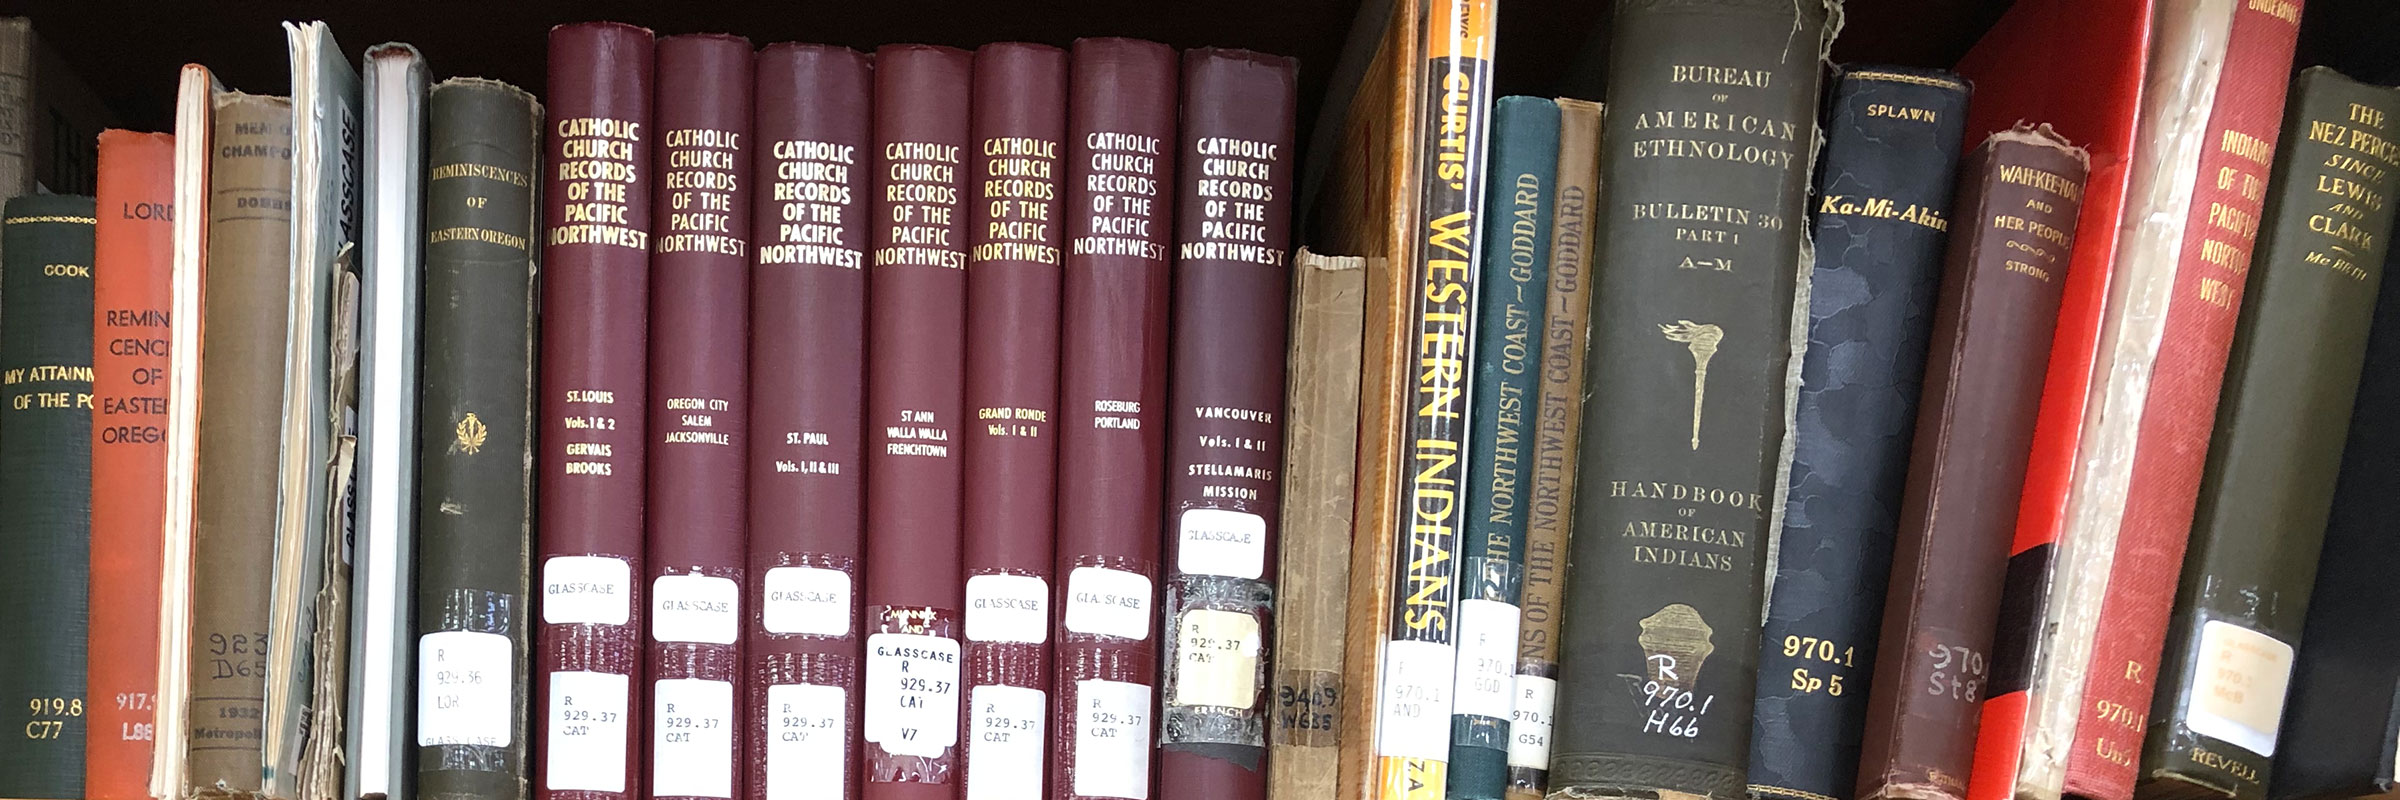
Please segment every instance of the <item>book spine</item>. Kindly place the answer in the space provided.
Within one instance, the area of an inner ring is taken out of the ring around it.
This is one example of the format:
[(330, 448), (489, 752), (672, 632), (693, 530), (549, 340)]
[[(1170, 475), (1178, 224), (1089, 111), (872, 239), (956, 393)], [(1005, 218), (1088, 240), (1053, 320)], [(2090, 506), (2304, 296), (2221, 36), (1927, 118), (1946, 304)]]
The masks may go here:
[[(1949, 72), (1865, 66), (1844, 72), (1832, 89), (1812, 235), (1817, 244), (1799, 392), (1774, 591), (1764, 624), (1748, 781), (1754, 795), (1791, 800), (1850, 797), (1857, 785), (1861, 736), (1901, 497), (1936, 291), (1940, 285), (1959, 147), (1966, 121), (1968, 86)], [(1841, 658), (1819, 658), (1828, 647)]]
[(633, 701), (642, 666), (643, 548), (651, 207), (653, 36), (648, 30), (611, 22), (556, 27), (550, 34), (544, 156), (540, 379), (536, 510), (541, 619), (537, 651), (537, 795), (542, 800), (623, 800), (642, 791), (635, 779), (642, 706)]
[(2284, 4), (2242, 3), (2230, 9), (2221, 73), (2203, 135), (2187, 218), (2174, 249), (2158, 254), (2172, 264), (2171, 277), (2134, 281), (2127, 297), (2165, 305), (2164, 320), (2156, 326), (2126, 324), (2127, 338), (2153, 335), (2154, 354), (2137, 424), (2122, 484), (2124, 504), (2092, 640), (2064, 782), (2066, 793), (2091, 800), (2130, 800), (2161, 654), (2191, 524), (2215, 412), (2265, 194), (2268, 167), (2278, 139), (2298, 31), (2299, 1)]
[(35, 152), (32, 146), (38, 117), (30, 111), (36, 107), (33, 78), (35, 42), (31, 19), (24, 17), (0, 18), (0, 77), (0, 105), (21, 111), (0, 117), (0, 142), (6, 142), (5, 149), (0, 149), (0, 199), (33, 193)]
[(414, 748), (418, 796), (430, 800), (523, 799), (527, 785), (531, 596), (528, 591), (533, 503), (534, 350), (537, 345), (536, 183), (542, 124), (541, 108), (531, 95), (507, 84), (463, 77), (435, 85), (428, 94), (424, 267), (424, 318), (422, 330), (418, 443), (416, 627), (418, 655)]
[[(2142, 796), (2203, 795), (2258, 800), (2265, 796), (2286, 694), (2320, 552), (2352, 401), (2356, 395), (2375, 301), (2392, 221), (2395, 157), (2385, 143), (2400, 93), (2351, 81), (2328, 71), (2310, 69), (2299, 78), (2274, 168), (2256, 258), (2243, 263), (2251, 276), (2234, 339), (2178, 595), (2147, 736)], [(2241, 155), (2263, 157), (2265, 150), (2251, 147)]]
[(1538, 800), (1545, 795), (1559, 665), (1558, 639), (1567, 547), (1572, 519), (1589, 319), (1590, 270), (1599, 188), (1600, 105), (1585, 100), (1559, 99), (1559, 152), (1551, 215), (1537, 399), (1533, 412), (1522, 597), (1522, 613), (1511, 708), (1507, 799)]
[(1277, 555), (1277, 611), (1272, 641), (1274, 675), (1266, 796), (1272, 800), (1324, 800), (1335, 793), (1343, 685), (1341, 672), (1359, 400), (1365, 263), (1358, 257), (1319, 256), (1303, 249), (1294, 256), (1282, 469), (1281, 540)]
[(875, 156), (868, 340), (874, 349), (867, 370), (865, 424), (870, 434), (866, 465), (866, 652), (863, 720), (864, 797), (870, 800), (922, 800), (956, 797), (961, 713), (961, 461), (954, 449), (962, 434), (966, 256), (964, 154), (970, 149), (971, 54), (931, 45), (886, 45), (876, 51), (873, 113)]
[(287, 98), (230, 94), (217, 97), (209, 178), (208, 264), (202, 296), (216, 323), (203, 326), (200, 385), (217, 387), (202, 397), (198, 420), (194, 511), (192, 637), (187, 743), (189, 792), (201, 796), (250, 796), (260, 792), (271, 569), (275, 524), (275, 473), (278, 457), (284, 319), (287, 315), (292, 193), (293, 110)]
[(2045, 128), (2021, 127), (1991, 136), (1967, 158), (1956, 207), (1967, 226), (1952, 245), (1942, 274), (1929, 358), (1920, 362), (1929, 381), (1917, 416), (1904, 493), (1894, 518), (1898, 531), (1878, 649), (1818, 638), (1767, 642), (1767, 649), (1830, 673), (1825, 693), (1839, 686), (1843, 671), (1870, 664), (1871, 682), (1856, 682), (1843, 693), (1864, 695), (1862, 744), (1854, 791), (1861, 798), (1959, 798), (1965, 794), (2006, 566), (2053, 327), (2070, 267), (2067, 262), (2088, 171), (2087, 156)]
[(1421, 159), (1409, 157), (1419, 145), (1422, 124), (1413, 99), (1421, 92), (1415, 67), (1425, 50), (1424, 22), (1431, 8), (1424, 3), (1361, 4), (1359, 20), (1382, 24), (1382, 36), (1357, 38), (1376, 43), (1346, 115), (1333, 135), (1320, 123), (1309, 157), (1313, 169), (1326, 164), (1325, 183), (1306, 189), (1318, 201), (1308, 211), (1316, 242), (1351, 251), (1366, 260), (1358, 435), (1354, 467), (1349, 586), (1346, 596), (1341, 694), (1353, 700), (1338, 703), (1337, 800), (1378, 800), (1382, 787), (1379, 750), (1385, 643), (1389, 633), (1397, 571), (1403, 433), (1415, 400), (1410, 384), (1417, 367), (1411, 354), (1410, 311), (1420, 290), (1410, 257), (1419, 235), (1416, 214)]
[(170, 215), (172, 265), (168, 331), (169, 361), (163, 383), (166, 397), (162, 550), (159, 615), (161, 644), (154, 656), (155, 696), (153, 758), (147, 789), (152, 797), (176, 800), (186, 795), (189, 760), (186, 738), (191, 700), (193, 553), (201, 347), (201, 313), (209, 214), (208, 166), (213, 159), (214, 78), (204, 66), (186, 63), (179, 73), (173, 137), (173, 206), (182, 213)]
[(1175, 330), (1172, 347), (1166, 537), (1159, 770), (1160, 797), (1259, 800), (1265, 795), (1269, 660), (1281, 492), (1277, 471), (1284, 430), (1285, 375), (1280, 367), (1288, 321), (1295, 64), (1286, 58), (1241, 50), (1196, 48), (1183, 53), (1177, 180), (1173, 317), (1185, 322)]
[(84, 794), (93, 800), (146, 799), (153, 755), (155, 698), (159, 677), (154, 659), (160, 644), (160, 604), (164, 518), (171, 288), (174, 136), (112, 129), (101, 134), (99, 179), (93, 272), (92, 496), (107, 499), (90, 507), (89, 619)]
[(1526, 412), (1538, 403), (1538, 369), (1558, 153), (1559, 112), (1555, 100), (1516, 96), (1500, 98), (1493, 109), (1490, 165), (1483, 208), (1491, 217), (1483, 240), (1471, 392), (1477, 400), (1470, 423), (1466, 509), (1458, 566), (1457, 649), (1448, 785), (1449, 795), (1474, 800), (1498, 800), (1505, 790), (1521, 626), (1527, 491), (1533, 417)]
[(1418, 161), (1413, 240), (1404, 260), (1412, 290), (1405, 318), (1398, 321), (1416, 365), (1409, 378), (1410, 407), (1402, 425), (1399, 501), (1393, 516), (1396, 572), (1385, 634), (1380, 692), (1373, 703), (1380, 720), (1375, 745), (1379, 786), (1384, 797), (1438, 800), (1446, 795), (1459, 624), (1458, 560), (1466, 510), (1459, 493), (1473, 459), (1467, 448), (1474, 401), (1466, 371), (1475, 354), (1472, 346), (1482, 237), (1487, 226), (1483, 206), (1491, 96), (1491, 61), (1496, 5), (1492, 0), (1439, 0), (1429, 7), (1414, 102), (1421, 128), (1408, 156)]
[[(1606, 186), (1589, 369), (1576, 511), (1575, 580), (1565, 591), (1558, 734), (1549, 774), (1552, 792), (1675, 791), (1723, 798), (1743, 795), (1773, 492), (1781, 458), (1796, 274), (1803, 267), (1806, 188), (1813, 155), (1816, 91), (1830, 3), (1740, 0), (1705, 5), (1706, 15), (1674, 3), (1620, 2), (1608, 75), (1613, 113), (1601, 140)], [(1681, 129), (1681, 120), (1728, 112), (1753, 120), (1751, 135), (1723, 129)], [(1712, 53), (1751, 55), (1701, 69), (1685, 65), (1691, 42), (1703, 40)]]
[(0, 738), (0, 796), (30, 800), (72, 799), (85, 797), (86, 648), (92, 452), (95, 199), (69, 195), (27, 195), (7, 200), (0, 222), (0, 297), (6, 297), (0, 318), (0, 430), (0, 505), (10, 510), (0, 527), (0, 585), (9, 586), (9, 610), (0, 624), (0, 702), (8, 735)]
[[(358, 398), (353, 553), (354, 586), (345, 623), (352, 634), (342, 645), (349, 669), (344, 708), (342, 794), (347, 797), (414, 795), (408, 748), (409, 710), (420, 684), (432, 692), (458, 684), (465, 672), (434, 672), (416, 684), (415, 631), (410, 628), (417, 553), (420, 403), (422, 389), (423, 249), (432, 237), (425, 225), (427, 75), (423, 57), (410, 45), (389, 43), (369, 48), (362, 59), (361, 200)], [(510, 676), (505, 662), (475, 667), (477, 675), (489, 674), (503, 691)], [(454, 654), (445, 648), (428, 654), (445, 658)], [(495, 703), (487, 710), (507, 713)]]
[(1168, 399), (1171, 216), (1178, 70), (1175, 50), (1164, 45), (1131, 39), (1099, 38), (1074, 41), (1068, 94), (1067, 245), (1063, 298), (1059, 479), (1053, 705), (1059, 709), (1051, 752), (1052, 798), (1145, 798), (1149, 796), (1157, 672), (1156, 607)]
[(969, 166), (966, 404), (962, 499), (966, 716), (961, 790), (966, 798), (1047, 796), (1045, 728), (1049, 715), (1049, 607), (1055, 519), (1061, 262), (1060, 189), (1068, 68), (1066, 51), (1038, 44), (994, 43), (974, 53)]
[[(2385, 412), (2400, 403), (2400, 329), (2400, 283), (2383, 283), (2377, 294), (2359, 382), (2335, 474), (2331, 505), (2283, 715), (2278, 725), (2267, 797), (2277, 800), (2326, 800), (2386, 794), (2394, 790), (2395, 763), (2400, 759), (2400, 673), (2400, 615), (2390, 611), (2400, 607), (2400, 548), (2391, 547), (2390, 501), (2400, 494), (2400, 417)], [(2310, 68), (2293, 91), (2303, 106), (2311, 95), (2346, 77), (2327, 69)], [(2381, 270), (2386, 276), (2400, 266), (2400, 252), (2387, 247)], [(2293, 150), (2315, 149), (2307, 135), (2294, 132)], [(2388, 96), (2366, 102), (2378, 108), (2393, 101)], [(2390, 162), (2379, 159), (2369, 164), (2388, 172)]]
[(649, 397), (646, 559), (651, 600), (647, 648), (647, 794), (651, 797), (733, 798), (740, 796), (738, 759), (744, 737), (735, 691), (742, 669), (740, 608), (746, 574), (744, 470), (747, 444), (750, 189), (753, 59), (749, 40), (719, 33), (665, 37), (657, 41), (653, 208), (665, 210), (651, 236)]
[(362, 93), (354, 63), (323, 22), (284, 23), (294, 105), (292, 258), (286, 288), (291, 305), (285, 328), (276, 535), (269, 623), (263, 792), (280, 800), (340, 792), (348, 668), (349, 592), (357, 446), (357, 366), (360, 287), (358, 277), (361, 189)]
[(860, 658), (858, 583), (862, 576), (863, 401), (866, 310), (871, 71), (868, 56), (844, 47), (781, 43), (767, 46), (757, 57), (753, 224), (760, 242), (753, 250), (748, 498), (749, 556), (748, 727), (745, 797), (756, 800), (804, 796), (855, 799)]

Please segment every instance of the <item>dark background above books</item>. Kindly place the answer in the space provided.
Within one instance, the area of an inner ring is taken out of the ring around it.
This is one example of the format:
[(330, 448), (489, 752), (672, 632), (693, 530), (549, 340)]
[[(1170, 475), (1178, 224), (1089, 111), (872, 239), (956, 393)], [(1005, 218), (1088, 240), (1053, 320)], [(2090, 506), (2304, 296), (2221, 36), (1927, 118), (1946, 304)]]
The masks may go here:
[[(544, 36), (555, 23), (607, 19), (646, 25), (663, 34), (722, 31), (746, 35), (759, 44), (788, 40), (838, 43), (866, 49), (889, 42), (927, 42), (968, 47), (991, 41), (1024, 40), (1064, 45), (1077, 36), (1120, 35), (1159, 40), (1180, 47), (1207, 45), (1245, 47), (1301, 59), (1300, 124), (1309, 126), (1358, 9), (1358, 0), (804, 0), (789, 2), (474, 0), (342, 0), (338, 2), (160, 2), (156, 0), (0, 0), (0, 15), (30, 15), (37, 31), (131, 128), (170, 130), (177, 68), (186, 61), (207, 64), (229, 87), (257, 93), (285, 93), (288, 73), (281, 20), (324, 19), (352, 52), (385, 40), (408, 41), (421, 48), (436, 76), (473, 75), (505, 80), (541, 94), (544, 81)], [(1500, 12), (1499, 89), (1503, 94), (1568, 95), (1598, 99), (1603, 55), (1588, 47), (1605, 29), (1612, 0), (1503, 0)], [(1835, 59), (1944, 67), (1953, 64), (2010, 4), (2010, 0), (1849, 0)], [(2400, 3), (2393, 0), (2312, 0), (2307, 7), (2297, 65), (2328, 64), (2372, 83), (2400, 84), (2400, 50), (2390, 38), (2400, 27)]]

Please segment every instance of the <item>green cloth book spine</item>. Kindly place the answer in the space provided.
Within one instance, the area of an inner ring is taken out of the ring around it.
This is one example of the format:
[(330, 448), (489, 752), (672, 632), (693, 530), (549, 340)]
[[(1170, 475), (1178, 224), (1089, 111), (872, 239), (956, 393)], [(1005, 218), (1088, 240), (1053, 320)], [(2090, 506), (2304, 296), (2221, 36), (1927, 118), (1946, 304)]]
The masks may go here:
[(1557, 174), (1560, 115), (1555, 100), (1512, 95), (1496, 101), (1484, 209), (1488, 215), (1475, 330), (1467, 507), (1460, 557), (1461, 598), (1458, 608), (1458, 644), (1448, 791), (1461, 800), (1498, 800), (1505, 790), (1523, 584), (1532, 410), (1536, 401), (1547, 284), (1551, 199)]
[(0, 459), (0, 573), (0, 684), (0, 799), (82, 798), (89, 538), (95, 201), (89, 196), (30, 195), (9, 199), (0, 222), (0, 298)]

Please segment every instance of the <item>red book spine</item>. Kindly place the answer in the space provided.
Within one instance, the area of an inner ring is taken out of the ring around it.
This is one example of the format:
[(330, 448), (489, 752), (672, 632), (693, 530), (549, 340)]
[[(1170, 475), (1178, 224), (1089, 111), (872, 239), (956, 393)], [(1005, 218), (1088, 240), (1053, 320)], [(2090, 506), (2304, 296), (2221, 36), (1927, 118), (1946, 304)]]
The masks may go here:
[(961, 459), (956, 449), (961, 433), (967, 242), (963, 156), (968, 152), (971, 56), (967, 51), (929, 45), (886, 45), (875, 53), (873, 246), (868, 318), (871, 359), (867, 368), (866, 631), (862, 722), (865, 799), (922, 800), (956, 797), (961, 700)]
[(543, 800), (623, 800), (639, 794), (634, 732), (643, 730), (634, 694), (641, 667), (643, 527), (650, 204), (652, 33), (619, 23), (585, 23), (555, 27), (549, 37), (545, 173), (537, 517), (541, 591), (536, 683), (537, 796)]
[(647, 564), (650, 595), (647, 688), (649, 798), (732, 798), (740, 796), (737, 760), (742, 740), (736, 690), (742, 668), (740, 599), (745, 581), (745, 480), (749, 263), (752, 48), (747, 38), (702, 33), (659, 39), (654, 161), (651, 305)]
[(2015, 528), (1968, 793), (1968, 800), (2014, 800), (2040, 623), (2077, 456), (2118, 240), (2118, 219), (2125, 205), (2140, 89), (2146, 76), (2153, 0), (2098, 5), (2072, 0), (2023, 0), (2017, 3), (1958, 66), (1976, 87), (1967, 140), (1976, 141), (2025, 121), (2047, 122), (2090, 154), (2090, 169), (2029, 452), (2027, 474)]
[(1290, 59), (1245, 51), (1202, 48), (1184, 52), (1178, 177), (1174, 317), (1181, 322), (1174, 338), (1167, 515), (1166, 635), (1159, 796), (1198, 800), (1261, 800), (1265, 796), (1268, 663), (1280, 491), (1289, 265), (1295, 72)]
[(749, 559), (748, 726), (745, 795), (749, 800), (796, 797), (854, 800), (858, 791), (854, 772), (860, 659), (856, 583), (860, 580), (866, 275), (871, 69), (867, 56), (843, 47), (786, 43), (767, 46), (757, 57), (753, 222), (760, 242), (754, 249), (750, 365)]
[(967, 716), (962, 784), (966, 798), (1033, 798), (1045, 795), (1049, 622), (1048, 614), (1055, 515), (1060, 284), (1060, 161), (1065, 125), (1067, 54), (1044, 44), (996, 43), (979, 48), (974, 59), (968, 217), (967, 340), (963, 507)]
[(1099, 37), (1074, 41), (1070, 77), (1067, 170), (1068, 248), (1064, 286), (1058, 515), (1055, 707), (1059, 708), (1052, 752), (1053, 798), (1148, 798), (1155, 713), (1157, 593), (1166, 422), (1172, 181), (1178, 69), (1175, 50), (1159, 43)]
[(2116, 548), (2100, 610), (2073, 747), (2069, 752), (2064, 788), (2067, 795), (2095, 800), (2127, 800), (2132, 797), (2158, 668), (2190, 529), (2217, 405), (2282, 118), (2297, 39), (2299, 2), (2267, 5), (2290, 12), (2288, 18), (2247, 2), (2234, 12), (2217, 91), (2212, 103), (2163, 332), (2143, 405)]
[(96, 800), (147, 799), (153, 748), (153, 696), (156, 690), (165, 498), (165, 438), (171, 287), (174, 136), (113, 130), (100, 133), (94, 289), (92, 464), (91, 546), (84, 796)]

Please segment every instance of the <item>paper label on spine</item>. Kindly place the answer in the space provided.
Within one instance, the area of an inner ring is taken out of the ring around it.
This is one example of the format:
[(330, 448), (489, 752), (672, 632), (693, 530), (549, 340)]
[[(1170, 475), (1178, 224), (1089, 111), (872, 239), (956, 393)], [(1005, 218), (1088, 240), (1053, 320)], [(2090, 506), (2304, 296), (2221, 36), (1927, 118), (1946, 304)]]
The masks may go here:
[(1511, 717), (1508, 766), (1544, 770), (1548, 768), (1557, 682), (1551, 678), (1521, 674), (1515, 677), (1515, 702)]
[(1514, 683), (1521, 612), (1516, 605), (1484, 599), (1467, 599), (1459, 602), (1457, 608), (1457, 678), (1455, 686), (1453, 714), (1481, 716), (1505, 720), (1510, 718), (1514, 708)]
[(1074, 569), (1069, 576), (1063, 625), (1070, 632), (1138, 640), (1148, 639), (1150, 631), (1153, 584), (1149, 577), (1136, 573), (1100, 567), (1085, 566)]
[(1152, 687), (1138, 683), (1098, 680), (1077, 681), (1077, 706), (1075, 713), (1073, 794), (1088, 797), (1105, 797), (1146, 800), (1150, 773)]
[(654, 733), (651, 752), (659, 768), (653, 770), (652, 797), (732, 797), (733, 752), (733, 683), (726, 681), (691, 679), (664, 679), (656, 681), (651, 723)]
[(624, 782), (629, 745), (627, 715), (631, 684), (629, 676), (598, 672), (564, 671), (551, 673), (549, 680), (545, 786), (552, 791), (591, 791), (617, 793), (627, 791)]
[(732, 579), (693, 574), (661, 575), (653, 581), (651, 629), (655, 641), (731, 645), (737, 640), (739, 629), (739, 585)]
[(851, 576), (839, 570), (815, 567), (785, 566), (768, 569), (763, 578), (762, 624), (769, 633), (839, 637), (850, 635), (853, 617)]
[(1408, 640), (1393, 640), (1386, 643), (1377, 752), (1382, 757), (1427, 759), (1446, 762), (1449, 754), (1455, 650), (1446, 644)]
[(894, 754), (937, 757), (957, 742), (959, 722), (961, 644), (955, 639), (917, 634), (876, 633), (867, 637), (864, 688), (864, 739)]
[(824, 796), (826, 787), (846, 786), (847, 756), (844, 743), (848, 709), (847, 696), (843, 687), (807, 684), (786, 684), (767, 687), (766, 751), (766, 800), (812, 800)]
[(550, 624), (584, 624), (625, 625), (629, 620), (631, 590), (633, 586), (630, 565), (624, 559), (601, 556), (559, 556), (548, 559), (543, 565), (542, 610), (544, 622)]
[(1256, 706), (1259, 681), (1261, 640), (1259, 620), (1250, 614), (1216, 609), (1195, 609), (1184, 612), (1178, 621), (1170, 703), (1180, 706), (1213, 706), (1247, 710)]
[(512, 697), (515, 660), (510, 638), (498, 634), (463, 631), (440, 631), (421, 635), (418, 648), (417, 745), (422, 746), (449, 745), (478, 745), (504, 748), (513, 744), (514, 708)]
[(1266, 552), (1266, 520), (1260, 515), (1231, 510), (1202, 508), (1183, 511), (1179, 521), (1179, 529), (1177, 567), (1184, 574), (1215, 575), (1255, 580), (1263, 575)]
[(2194, 684), (2188, 696), (2188, 727), (2194, 732), (2222, 740), (2264, 756), (2273, 756), (2294, 658), (2294, 647), (2268, 635), (2217, 619), (2205, 622), (2200, 633)]
[(1038, 689), (984, 684), (971, 689), (969, 704), (969, 739), (965, 800), (1039, 800), (1042, 796), (1046, 713), (1044, 692)]
[(968, 577), (965, 586), (964, 632), (969, 641), (1041, 644), (1047, 642), (1049, 585), (1043, 578), (1024, 575), (991, 574)]

